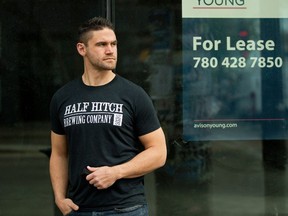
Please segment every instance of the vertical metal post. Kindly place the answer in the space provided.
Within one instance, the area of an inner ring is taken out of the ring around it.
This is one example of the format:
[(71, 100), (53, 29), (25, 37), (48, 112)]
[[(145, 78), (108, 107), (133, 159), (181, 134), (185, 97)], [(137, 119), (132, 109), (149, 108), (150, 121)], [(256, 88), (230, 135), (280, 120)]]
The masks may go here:
[(106, 0), (106, 9), (105, 14), (106, 12), (106, 18), (112, 22), (115, 27), (115, 13), (114, 9), (115, 1), (113, 0)]

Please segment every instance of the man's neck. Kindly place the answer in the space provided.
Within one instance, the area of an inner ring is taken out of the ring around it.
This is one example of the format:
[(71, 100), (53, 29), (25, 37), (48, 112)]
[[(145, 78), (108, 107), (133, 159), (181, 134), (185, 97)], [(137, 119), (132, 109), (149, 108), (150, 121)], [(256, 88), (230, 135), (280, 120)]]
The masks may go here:
[(116, 74), (112, 71), (107, 71), (95, 72), (91, 72), (85, 71), (82, 76), (82, 80), (85, 85), (90, 86), (100, 86), (105, 85), (112, 81), (114, 79), (115, 75)]

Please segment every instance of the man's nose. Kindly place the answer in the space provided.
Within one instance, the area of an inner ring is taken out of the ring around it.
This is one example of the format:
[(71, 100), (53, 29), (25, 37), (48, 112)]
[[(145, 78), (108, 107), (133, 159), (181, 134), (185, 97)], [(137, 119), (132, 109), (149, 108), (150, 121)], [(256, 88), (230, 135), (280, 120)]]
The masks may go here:
[(106, 53), (113, 53), (114, 51), (114, 47), (111, 45), (107, 45), (106, 47), (106, 51), (105, 49)]

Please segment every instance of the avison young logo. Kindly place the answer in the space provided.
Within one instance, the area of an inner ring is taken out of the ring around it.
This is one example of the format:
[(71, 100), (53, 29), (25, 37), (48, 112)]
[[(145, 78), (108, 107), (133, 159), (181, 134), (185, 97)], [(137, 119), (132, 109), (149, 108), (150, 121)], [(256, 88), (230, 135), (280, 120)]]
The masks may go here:
[(235, 7), (244, 6), (245, 4), (245, 0), (197, 0), (197, 6), (200, 7), (208, 7), (212, 6), (217, 7)]

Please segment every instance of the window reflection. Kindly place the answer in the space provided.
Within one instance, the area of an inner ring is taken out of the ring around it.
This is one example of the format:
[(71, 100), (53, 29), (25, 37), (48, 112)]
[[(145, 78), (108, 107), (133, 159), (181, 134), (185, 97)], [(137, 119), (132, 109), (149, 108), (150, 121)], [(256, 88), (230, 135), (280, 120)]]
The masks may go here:
[[(240, 115), (256, 115), (261, 111), (264, 99), (261, 94), (262, 82), (261, 71), (257, 71), (252, 75), (221, 71), (220, 77), (212, 77), (199, 71), (182, 76), (182, 67), (189, 66), (189, 61), (183, 57), (182, 42), (190, 42), (182, 32), (181, 1), (146, 1), (118, 0), (114, 2), (115, 23), (119, 44), (119, 60), (116, 72), (142, 86), (152, 97), (168, 141), (169, 156), (165, 167), (147, 177), (147, 190), (150, 206), (151, 215), (197, 215), (201, 216), (234, 215), (268, 215), (287, 214), (288, 210), (285, 204), (287, 174), (286, 170), (287, 156), (286, 141), (279, 140), (255, 141), (240, 141), (241, 139), (233, 141), (203, 141), (187, 139), (182, 133), (190, 130), (189, 122), (194, 114), (199, 117), (207, 113), (207, 109), (214, 110), (210, 114), (228, 112), (236, 112)], [(6, 174), (0, 176), (0, 190), (3, 195), (0, 199), (0, 212), (7, 215), (12, 214), (20, 210), (28, 215), (31, 210), (46, 216), (54, 214), (53, 201), (48, 172), (48, 158), (38, 151), (49, 148), (49, 104), (51, 96), (60, 86), (82, 73), (81, 60), (76, 52), (74, 34), (79, 23), (89, 17), (97, 15), (105, 15), (105, 2), (88, 0), (74, 1), (0, 1), (0, 172)], [(231, 20), (225, 24), (231, 26), (231, 31), (238, 31), (245, 38), (245, 31), (260, 36), (260, 21), (255, 19), (252, 25)], [(204, 20), (195, 20), (191, 30), (201, 31), (208, 37), (211, 32), (207, 25), (215, 27), (216, 23), (208, 23)], [(287, 20), (281, 20), (279, 24), (285, 57), (287, 62)], [(283, 86), (283, 110), (287, 108), (287, 73), (283, 73), (279, 80)], [(240, 83), (245, 90), (240, 97), (235, 97), (240, 87), (233, 84)], [(225, 102), (219, 110), (217, 98), (221, 98)], [(15, 197), (22, 202), (17, 207), (13, 206)], [(219, 88), (220, 84), (226, 85), (229, 92)], [(189, 91), (183, 93), (185, 84), (189, 84)], [(217, 97), (207, 96), (207, 92), (214, 93)], [(208, 87), (200, 90), (199, 85), (204, 85)], [(28, 194), (32, 196), (30, 203), (27, 198)], [(46, 211), (38, 206), (47, 206)], [(249, 88), (245, 88), (247, 82), (251, 84)], [(21, 188), (18, 182), (21, 175)], [(223, 34), (220, 27), (218, 33)], [(251, 132), (249, 129), (243, 136)]]

